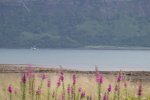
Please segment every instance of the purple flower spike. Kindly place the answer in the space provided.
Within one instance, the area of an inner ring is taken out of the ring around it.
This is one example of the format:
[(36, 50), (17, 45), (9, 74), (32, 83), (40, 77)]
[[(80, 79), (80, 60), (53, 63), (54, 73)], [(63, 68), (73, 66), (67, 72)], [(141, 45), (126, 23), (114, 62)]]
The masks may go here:
[(12, 88), (11, 83), (8, 88), (8, 92), (11, 93), (12, 93)]
[(64, 80), (64, 76), (63, 72), (61, 72), (60, 79), (63, 83)]
[(26, 73), (23, 73), (22, 79), (22, 83), (25, 84), (26, 82)]
[(71, 89), (71, 94), (74, 94), (74, 90), (72, 86)]
[(71, 92), (71, 88), (69, 83), (67, 90), (67, 93), (70, 94)]
[(64, 72), (62, 66), (59, 67), (61, 67), (60, 74), (60, 79), (63, 83), (64, 79)]
[(121, 72), (120, 72), (117, 77), (117, 82), (119, 82), (123, 79), (122, 78)]
[(80, 86), (79, 89), (78, 88), (79, 94), (82, 90), (82, 89)]
[(141, 96), (142, 94), (142, 84), (140, 83), (138, 90), (138, 96)]
[(97, 77), (96, 75), (96, 79), (99, 84), (103, 84), (103, 76), (100, 74), (99, 73)]
[(104, 83), (103, 82), (103, 77), (100, 73), (98, 69), (98, 67), (94, 68), (96, 69), (96, 82), (100, 84)]
[(48, 78), (47, 85), (47, 87), (50, 87), (51, 86), (51, 82)]
[(77, 84), (76, 83), (76, 75), (74, 73), (72, 77), (73, 79), (73, 85)]
[(108, 88), (108, 92), (111, 92), (112, 90), (112, 88), (111, 83)]
[(107, 100), (107, 96), (105, 92), (103, 99), (103, 100)]
[(61, 84), (61, 80), (59, 78), (57, 82), (57, 86), (58, 88)]
[(42, 80), (46, 79), (47, 77), (44, 73), (42, 76)]
[(84, 90), (81, 94), (81, 98), (84, 98), (85, 96), (85, 92)]

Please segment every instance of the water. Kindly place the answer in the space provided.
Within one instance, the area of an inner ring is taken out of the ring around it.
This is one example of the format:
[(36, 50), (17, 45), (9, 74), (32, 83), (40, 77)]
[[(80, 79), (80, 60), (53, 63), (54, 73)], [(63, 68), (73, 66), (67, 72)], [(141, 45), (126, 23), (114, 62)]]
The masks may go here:
[(21, 49), (0, 49), (0, 64), (34, 64), (41, 65), (41, 67), (47, 65), (53, 67), (57, 67), (61, 64), (64, 68), (82, 70), (93, 70), (95, 69), (95, 65), (99, 66), (99, 69), (102, 70), (121, 70), (119, 69), (126, 70), (140, 70), (144, 71), (150, 70), (150, 51), (146, 50), (59, 50), (43, 49), (39, 50)]

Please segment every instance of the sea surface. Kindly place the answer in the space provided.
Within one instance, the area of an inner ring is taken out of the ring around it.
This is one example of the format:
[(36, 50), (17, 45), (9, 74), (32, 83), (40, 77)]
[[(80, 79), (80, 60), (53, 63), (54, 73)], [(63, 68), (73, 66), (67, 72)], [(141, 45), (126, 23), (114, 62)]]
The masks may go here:
[(28, 49), (0, 49), (0, 64), (34, 64), (39, 65), (42, 67), (58, 67), (59, 69), (60, 64), (63, 68), (72, 69), (88, 71), (91, 70), (95, 70), (95, 65), (99, 67), (100, 70), (110, 70), (108, 71), (115, 70), (128, 70), (139, 71), (137, 70), (144, 71), (150, 71), (150, 50), (80, 50), (60, 49), (38, 49), (34, 50)]

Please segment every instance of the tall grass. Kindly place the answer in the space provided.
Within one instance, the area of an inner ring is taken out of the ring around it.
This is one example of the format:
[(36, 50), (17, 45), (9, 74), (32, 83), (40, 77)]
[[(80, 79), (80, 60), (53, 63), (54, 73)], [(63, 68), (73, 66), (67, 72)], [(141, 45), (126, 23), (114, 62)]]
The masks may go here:
[[(62, 69), (59, 73), (55, 74), (47, 73), (38, 74), (33, 72), (30, 67), (30, 69), (25, 70), (23, 73), (19, 74), (7, 74), (0, 76), (0, 100), (150, 100), (150, 94), (146, 95), (144, 91), (144, 87), (141, 81), (137, 84), (133, 84), (127, 80), (126, 79), (124, 74), (120, 71), (116, 77), (110, 77), (113, 79), (109, 80), (102, 74), (96, 68), (96, 72), (95, 75), (89, 76), (91, 75), (85, 75), (73, 73), (72, 75), (67, 73), (64, 73)], [(145, 91), (149, 92), (148, 88), (147, 91), (145, 88)], [(7, 75), (7, 78), (3, 78), (6, 77)]]

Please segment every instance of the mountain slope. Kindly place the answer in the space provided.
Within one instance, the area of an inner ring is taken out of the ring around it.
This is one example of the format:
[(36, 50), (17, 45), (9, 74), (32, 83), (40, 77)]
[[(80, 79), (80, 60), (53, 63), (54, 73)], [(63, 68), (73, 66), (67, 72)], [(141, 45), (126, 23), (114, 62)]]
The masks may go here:
[(91, 46), (107, 45), (114, 46), (138, 46), (149, 47), (150, 45), (150, 0), (1, 0), (0, 3), (0, 48), (28, 48), (34, 46), (41, 48), (73, 48)]

